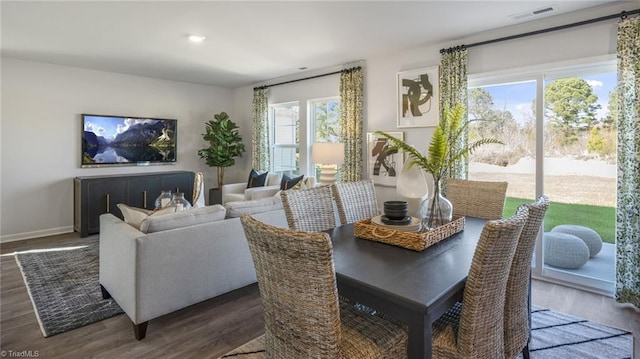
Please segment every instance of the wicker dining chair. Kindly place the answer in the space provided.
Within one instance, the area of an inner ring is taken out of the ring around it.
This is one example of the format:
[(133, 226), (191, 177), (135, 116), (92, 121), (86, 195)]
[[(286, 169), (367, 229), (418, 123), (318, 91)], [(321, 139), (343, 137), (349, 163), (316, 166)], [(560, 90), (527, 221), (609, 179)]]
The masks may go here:
[(299, 231), (314, 232), (319, 232), (336, 227), (336, 222), (335, 213), (330, 185), (297, 190), (287, 190), (281, 191), (282, 202), (289, 228)]
[(475, 181), (456, 179), (448, 179), (446, 186), (447, 188), (445, 197), (452, 203), (454, 215), (475, 217), (487, 219), (501, 219), (503, 215), (504, 206), (508, 182)]
[(515, 358), (522, 351), (524, 359), (529, 359), (529, 350), (528, 345), (530, 334), (531, 316), (530, 290), (531, 278), (531, 263), (536, 240), (549, 204), (547, 197), (543, 195), (539, 197), (536, 202), (522, 205), (528, 209), (529, 214), (519, 239), (507, 282), (504, 322), (505, 358)]
[(364, 180), (352, 182), (344, 182), (336, 183), (331, 186), (332, 193), (336, 201), (338, 213), (340, 218), (341, 224), (352, 223), (376, 216), (379, 214), (375, 187), (372, 180)]
[(255, 266), (264, 313), (265, 327), (265, 347), (267, 357), (277, 359), (308, 358), (407, 358), (408, 335), (405, 329), (378, 316), (368, 314), (358, 310), (353, 305), (339, 301), (330, 237), (327, 233), (301, 232), (267, 225), (245, 214), (240, 218), (242, 223)]
[(464, 290), (462, 303), (458, 303), (433, 324), (432, 358), (486, 358), (499, 359), (504, 358), (504, 335), (503, 331), (505, 295), (509, 273), (519, 237), (528, 215), (528, 210), (522, 206), (515, 215), (508, 219), (488, 221), (485, 225), (476, 248)]

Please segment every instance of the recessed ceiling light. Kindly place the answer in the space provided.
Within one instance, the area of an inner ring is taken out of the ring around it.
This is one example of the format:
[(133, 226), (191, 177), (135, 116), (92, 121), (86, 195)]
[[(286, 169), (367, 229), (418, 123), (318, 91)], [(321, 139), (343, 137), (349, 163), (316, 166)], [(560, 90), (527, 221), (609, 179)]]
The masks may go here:
[(189, 35), (188, 38), (191, 42), (195, 42), (197, 43), (202, 42), (205, 38), (205, 36), (193, 34), (191, 35)]

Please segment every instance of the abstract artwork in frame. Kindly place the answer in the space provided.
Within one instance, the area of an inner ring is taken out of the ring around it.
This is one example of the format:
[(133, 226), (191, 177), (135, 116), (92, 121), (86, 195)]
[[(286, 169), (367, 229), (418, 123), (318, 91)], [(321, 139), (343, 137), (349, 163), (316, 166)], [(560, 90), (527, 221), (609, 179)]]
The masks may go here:
[[(367, 165), (369, 178), (373, 180), (374, 184), (385, 186), (396, 186), (398, 176), (404, 165), (403, 154), (397, 150), (389, 150), (390, 143), (385, 137), (369, 132), (367, 135)], [(403, 141), (403, 132), (386, 132), (386, 133)]]
[(418, 127), (429, 127), (436, 126), (439, 121), (439, 66), (437, 66), (401, 72), (397, 74), (397, 128)]

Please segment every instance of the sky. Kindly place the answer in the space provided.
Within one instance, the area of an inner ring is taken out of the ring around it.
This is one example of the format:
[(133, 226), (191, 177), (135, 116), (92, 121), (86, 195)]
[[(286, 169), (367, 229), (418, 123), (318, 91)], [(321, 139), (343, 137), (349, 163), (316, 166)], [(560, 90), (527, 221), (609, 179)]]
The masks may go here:
[[(532, 101), (535, 97), (535, 82), (530, 82), (516, 83), (504, 85), (483, 87), (490, 92), (493, 98), (494, 108), (504, 110), (506, 105), (506, 110), (510, 111), (514, 117), (519, 122), (523, 122), (526, 113), (531, 117), (531, 105)], [(617, 74), (613, 72), (590, 75), (586, 75), (582, 77), (592, 86), (594, 92), (598, 97), (598, 103), (602, 106), (597, 112), (596, 118), (605, 118), (608, 112), (608, 107), (609, 95), (613, 90), (617, 81)]]
[(150, 122), (154, 120), (146, 119), (136, 119), (121, 117), (93, 116), (85, 115), (84, 130), (93, 132), (97, 135), (109, 139), (114, 139), (117, 134), (124, 132), (131, 126), (138, 123)]

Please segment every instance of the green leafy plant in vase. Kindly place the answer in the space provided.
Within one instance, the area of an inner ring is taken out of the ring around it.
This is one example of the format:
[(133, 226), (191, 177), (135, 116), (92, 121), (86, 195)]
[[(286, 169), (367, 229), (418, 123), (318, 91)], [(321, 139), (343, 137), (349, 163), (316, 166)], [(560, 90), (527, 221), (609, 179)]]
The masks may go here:
[(202, 134), (204, 140), (210, 143), (208, 147), (198, 150), (199, 157), (205, 160), (207, 165), (211, 167), (217, 167), (217, 181), (218, 189), (223, 186), (224, 168), (235, 164), (235, 157), (241, 157), (245, 151), (245, 146), (242, 142), (242, 138), (239, 133), (239, 129), (235, 122), (231, 121), (226, 111), (214, 115), (214, 119), (205, 123), (206, 133)]
[(429, 228), (433, 228), (448, 223), (452, 218), (452, 205), (441, 193), (442, 180), (458, 160), (465, 158), (477, 148), (486, 144), (503, 144), (494, 138), (484, 138), (468, 143), (462, 143), (463, 135), (470, 122), (464, 121), (466, 110), (464, 105), (458, 104), (450, 108), (445, 108), (439, 123), (435, 128), (431, 141), (427, 149), (427, 154), (422, 153), (414, 147), (382, 131), (376, 131), (376, 134), (383, 136), (390, 142), (391, 146), (407, 154), (409, 163), (407, 168), (417, 165), (423, 170), (431, 174), (433, 178), (433, 193), (428, 196), (423, 216), (423, 225)]

